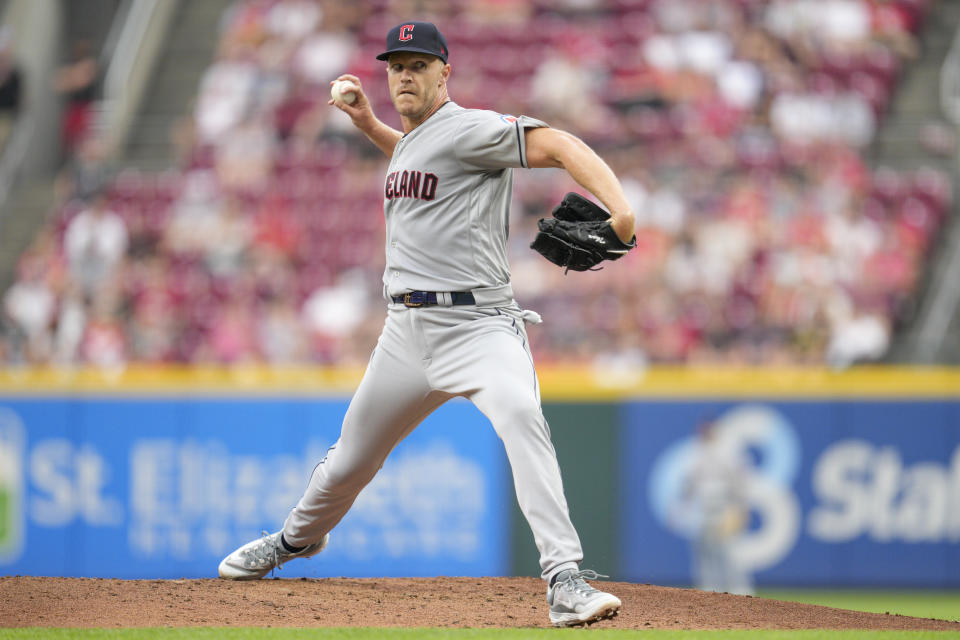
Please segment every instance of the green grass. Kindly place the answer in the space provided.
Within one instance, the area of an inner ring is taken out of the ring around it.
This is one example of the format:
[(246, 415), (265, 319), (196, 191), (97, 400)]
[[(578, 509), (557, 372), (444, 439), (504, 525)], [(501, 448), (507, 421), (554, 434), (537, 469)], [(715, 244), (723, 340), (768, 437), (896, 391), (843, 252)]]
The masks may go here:
[(593, 640), (623, 640), (636, 638), (643, 640), (850, 640), (945, 640), (960, 637), (960, 633), (948, 632), (840, 631), (816, 630), (782, 631), (688, 631), (654, 630), (645, 631), (582, 629), (458, 629), (454, 630), (428, 629), (336, 628), (310, 629), (237, 628), (89, 629), (29, 629), (0, 629), (0, 640), (20, 640), (30, 638), (58, 640), (270, 640), (377, 640), (384, 638), (391, 640), (534, 640), (580, 638), (586, 634)]
[(822, 605), (838, 608), (869, 612), (897, 614), (918, 617), (960, 621), (960, 591), (916, 590), (903, 591), (879, 589), (875, 590), (813, 589), (764, 589), (757, 593), (760, 597)]

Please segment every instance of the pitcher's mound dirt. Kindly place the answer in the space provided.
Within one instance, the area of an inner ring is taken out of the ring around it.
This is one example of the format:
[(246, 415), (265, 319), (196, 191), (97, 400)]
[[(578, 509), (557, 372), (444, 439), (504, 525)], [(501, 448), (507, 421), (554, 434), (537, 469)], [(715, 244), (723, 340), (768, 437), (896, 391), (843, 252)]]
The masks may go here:
[[(27, 577), (0, 577), (0, 627), (54, 626), (63, 627), (258, 626), (310, 627), (355, 626), (451, 627), (549, 627), (543, 584), (537, 578), (267, 579), (250, 582), (230, 582), (214, 579), (182, 580), (130, 580)], [(958, 622), (859, 612), (749, 597), (617, 582), (602, 582), (604, 588), (620, 597), (624, 606), (619, 616), (596, 624), (597, 628), (652, 629), (799, 629), (803, 628), (868, 629), (960, 630)]]

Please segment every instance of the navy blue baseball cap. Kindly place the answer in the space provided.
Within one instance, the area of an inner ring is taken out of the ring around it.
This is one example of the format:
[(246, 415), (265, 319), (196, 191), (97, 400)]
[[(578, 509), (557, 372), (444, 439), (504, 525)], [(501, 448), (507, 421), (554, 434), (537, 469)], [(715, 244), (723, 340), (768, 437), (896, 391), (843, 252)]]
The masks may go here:
[(444, 37), (433, 23), (414, 21), (410, 21), (398, 25), (391, 29), (386, 38), (386, 51), (375, 57), (379, 60), (387, 60), (392, 53), (399, 52), (412, 52), (429, 54), (438, 57), (445, 63), (447, 62), (448, 48)]

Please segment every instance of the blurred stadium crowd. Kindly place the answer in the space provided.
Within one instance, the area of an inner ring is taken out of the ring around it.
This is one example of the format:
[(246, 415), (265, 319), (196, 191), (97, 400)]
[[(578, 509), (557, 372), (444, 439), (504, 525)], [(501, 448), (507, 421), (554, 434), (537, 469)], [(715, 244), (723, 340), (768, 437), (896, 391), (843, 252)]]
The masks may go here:
[(437, 22), (451, 44), (451, 98), (463, 105), (531, 115), (578, 134), (598, 150), (620, 176), (638, 214), (638, 250), (600, 272), (564, 274), (528, 249), (536, 224), (574, 184), (560, 170), (517, 171), (510, 252), (518, 301), (546, 318), (530, 335), (538, 361), (631, 366), (649, 363), (844, 364), (881, 357), (917, 290), (931, 243), (952, 205), (949, 178), (929, 168), (905, 172), (870, 168), (864, 158), (906, 62), (918, 54), (917, 33), (930, 0), (398, 0), (351, 3), (321, 0), (238, 0), (222, 18), (217, 57), (205, 71), (191, 112), (173, 133), (179, 152), (178, 165), (158, 175), (114, 166), (94, 130), (81, 137), (58, 182), (57, 214), (20, 260), (16, 282), (3, 295), (2, 362), (121, 366), (125, 363), (365, 363), (386, 313), (379, 284), (383, 266), (382, 182), (387, 161), (328, 101), (330, 80), (346, 70), (360, 76), (380, 118), (398, 127), (377, 55), (389, 27), (412, 16)]

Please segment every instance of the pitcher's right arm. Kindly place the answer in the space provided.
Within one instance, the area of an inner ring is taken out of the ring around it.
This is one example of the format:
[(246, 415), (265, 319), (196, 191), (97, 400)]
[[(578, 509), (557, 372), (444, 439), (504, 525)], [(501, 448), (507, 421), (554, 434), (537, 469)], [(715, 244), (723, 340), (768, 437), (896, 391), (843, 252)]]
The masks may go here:
[(350, 117), (354, 125), (360, 130), (388, 157), (392, 157), (395, 146), (403, 135), (400, 131), (396, 130), (379, 120), (375, 115), (368, 99), (363, 90), (360, 80), (355, 75), (343, 74), (331, 83), (331, 87), (336, 81), (347, 80), (360, 87), (356, 92), (356, 99), (352, 104), (331, 100), (327, 103), (340, 109)]

